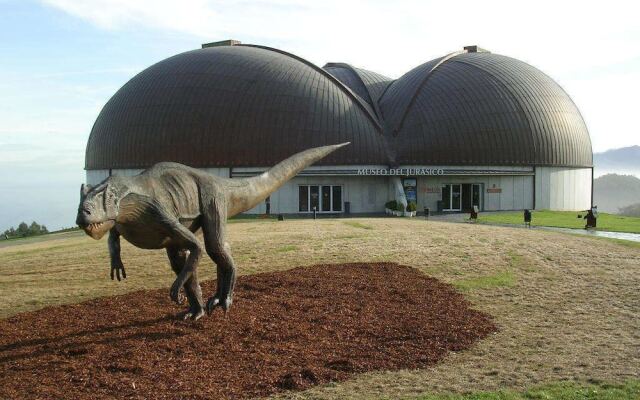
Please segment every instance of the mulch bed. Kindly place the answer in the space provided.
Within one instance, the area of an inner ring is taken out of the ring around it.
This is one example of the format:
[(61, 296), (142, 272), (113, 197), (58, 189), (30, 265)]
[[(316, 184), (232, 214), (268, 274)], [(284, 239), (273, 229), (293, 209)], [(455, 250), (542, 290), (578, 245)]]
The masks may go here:
[[(71, 305), (52, 307), (0, 320), (0, 398), (60, 398), (71, 399), (126, 398), (183, 399), (246, 398), (264, 396), (285, 390), (301, 390), (313, 385), (344, 380), (366, 371), (422, 368), (435, 364), (450, 351), (461, 351), (497, 329), (488, 315), (471, 309), (469, 303), (449, 285), (424, 275), (412, 268), (391, 263), (322, 265), (239, 277), (234, 304), (226, 319), (221, 310), (196, 322), (176, 320), (173, 315), (180, 309), (169, 300), (168, 290), (143, 291)], [(204, 293), (211, 294), (215, 282), (206, 282), (203, 286)]]

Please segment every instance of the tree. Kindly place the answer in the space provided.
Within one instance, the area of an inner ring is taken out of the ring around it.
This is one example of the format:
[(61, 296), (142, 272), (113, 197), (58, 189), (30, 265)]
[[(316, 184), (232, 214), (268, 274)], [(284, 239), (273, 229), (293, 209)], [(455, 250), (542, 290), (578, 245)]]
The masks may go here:
[(21, 222), (18, 226), (17, 230), (16, 231), (17, 236), (25, 237), (26, 236), (29, 234), (29, 227), (25, 222)]
[(2, 239), (8, 239), (12, 238), (32, 236), (44, 234), (48, 233), (48, 229), (43, 225), (38, 224), (37, 222), (33, 221), (30, 226), (24, 222), (20, 223), (17, 229), (12, 227), (4, 231), (1, 236)]
[(31, 236), (40, 234), (41, 227), (39, 227), (41, 226), (34, 221), (33, 221), (29, 227), (28, 232), (30, 237)]

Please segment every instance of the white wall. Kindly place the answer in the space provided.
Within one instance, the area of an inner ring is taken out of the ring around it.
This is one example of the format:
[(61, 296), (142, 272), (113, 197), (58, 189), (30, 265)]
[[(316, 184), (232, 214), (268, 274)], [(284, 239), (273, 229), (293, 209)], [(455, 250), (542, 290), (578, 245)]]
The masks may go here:
[(219, 176), (225, 178), (229, 178), (230, 174), (229, 168), (203, 168), (201, 169), (213, 175)]
[[(343, 185), (343, 202), (349, 201), (351, 205), (350, 212), (355, 213), (375, 213), (384, 211), (384, 203), (391, 199), (389, 192), (388, 178), (379, 176), (296, 176), (271, 195), (270, 201), (272, 214), (289, 214), (298, 213), (298, 207), (299, 185)], [(110, 175), (108, 170), (86, 170), (86, 177), (87, 183), (94, 185), (99, 183)], [(142, 169), (113, 169), (112, 176), (131, 176), (136, 175), (143, 171)], [(229, 177), (229, 168), (207, 168), (202, 169), (212, 174), (223, 177)], [(263, 203), (246, 213), (255, 214), (261, 214), (266, 211), (266, 207)]]
[[(428, 207), (435, 211), (437, 207), (437, 202), (441, 197), (441, 186), (447, 183), (482, 183), (483, 209), (487, 211), (496, 210), (520, 210), (533, 208), (533, 191), (534, 177), (529, 175), (474, 175), (460, 176), (418, 176), (418, 210)], [(393, 199), (393, 188), (389, 183), (389, 178), (385, 176), (298, 176), (288, 182), (271, 196), (271, 214), (285, 214), (298, 213), (298, 185), (343, 185), (343, 202), (350, 201), (352, 213), (376, 213), (384, 211), (384, 203)], [(582, 168), (537, 167), (535, 178), (536, 209), (571, 210), (585, 210), (590, 207), (591, 197), (591, 168)], [(108, 170), (87, 170), (86, 175), (87, 183), (94, 185), (108, 177)], [(112, 175), (131, 176), (141, 173), (142, 169), (113, 169)], [(206, 172), (223, 177), (229, 177), (229, 168), (206, 168)], [(249, 211), (249, 213), (264, 213), (266, 208), (264, 203)], [(500, 193), (488, 193), (487, 188), (500, 188)], [(530, 167), (523, 167), (522, 172), (531, 171)]]
[(548, 167), (537, 167), (535, 184), (536, 186), (536, 209), (543, 209), (576, 211), (589, 209), (591, 205), (591, 184), (592, 186), (591, 168)]
[[(289, 214), (298, 213), (299, 199), (299, 185), (343, 185), (342, 202), (351, 202), (350, 213), (371, 213), (384, 212), (384, 203), (389, 200), (389, 189), (386, 177), (372, 176), (296, 176), (271, 195), (270, 201), (272, 214)], [(253, 214), (266, 212), (264, 203), (247, 212)]]
[[(100, 170), (86, 170), (86, 183), (93, 185), (99, 184), (101, 182), (109, 176), (109, 169), (104, 169)], [(143, 169), (113, 169), (111, 173), (114, 176), (134, 176), (145, 170)]]
[(108, 177), (109, 175), (109, 171), (105, 169), (106, 170), (87, 170), (86, 173), (86, 183), (91, 185), (94, 186), (98, 184)]
[[(428, 207), (432, 210), (437, 210), (437, 201), (441, 199), (441, 189), (443, 184), (459, 184), (470, 183), (481, 184), (482, 209), (486, 211), (505, 210), (516, 210), (529, 209), (533, 208), (533, 176), (527, 175), (509, 175), (487, 176), (480, 175), (476, 176), (426, 176), (418, 178), (418, 210)], [(500, 193), (490, 193), (486, 190), (491, 188), (500, 189)]]

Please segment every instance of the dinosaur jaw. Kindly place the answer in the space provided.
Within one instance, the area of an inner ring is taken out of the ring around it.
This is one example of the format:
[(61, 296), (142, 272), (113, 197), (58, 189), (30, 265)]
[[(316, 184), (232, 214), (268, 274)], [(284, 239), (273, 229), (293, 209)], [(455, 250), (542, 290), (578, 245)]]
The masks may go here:
[(112, 220), (109, 220), (101, 222), (93, 223), (82, 227), (86, 234), (96, 240), (101, 239), (116, 223)]

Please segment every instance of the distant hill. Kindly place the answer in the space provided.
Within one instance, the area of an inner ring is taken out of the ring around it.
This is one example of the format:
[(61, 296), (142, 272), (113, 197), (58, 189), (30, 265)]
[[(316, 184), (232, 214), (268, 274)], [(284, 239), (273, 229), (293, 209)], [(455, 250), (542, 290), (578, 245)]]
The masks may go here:
[(640, 203), (636, 203), (622, 208), (621, 210), (620, 208), (620, 214), (627, 216), (636, 217), (640, 217)]
[(598, 211), (617, 213), (619, 209), (633, 204), (640, 203), (640, 179), (634, 176), (628, 175), (609, 174), (598, 177), (594, 181), (594, 204), (598, 206)]
[(593, 155), (595, 170), (595, 176), (600, 176), (608, 174), (633, 175), (640, 178), (640, 146), (632, 146), (622, 148), (614, 149), (599, 153), (594, 153)]

